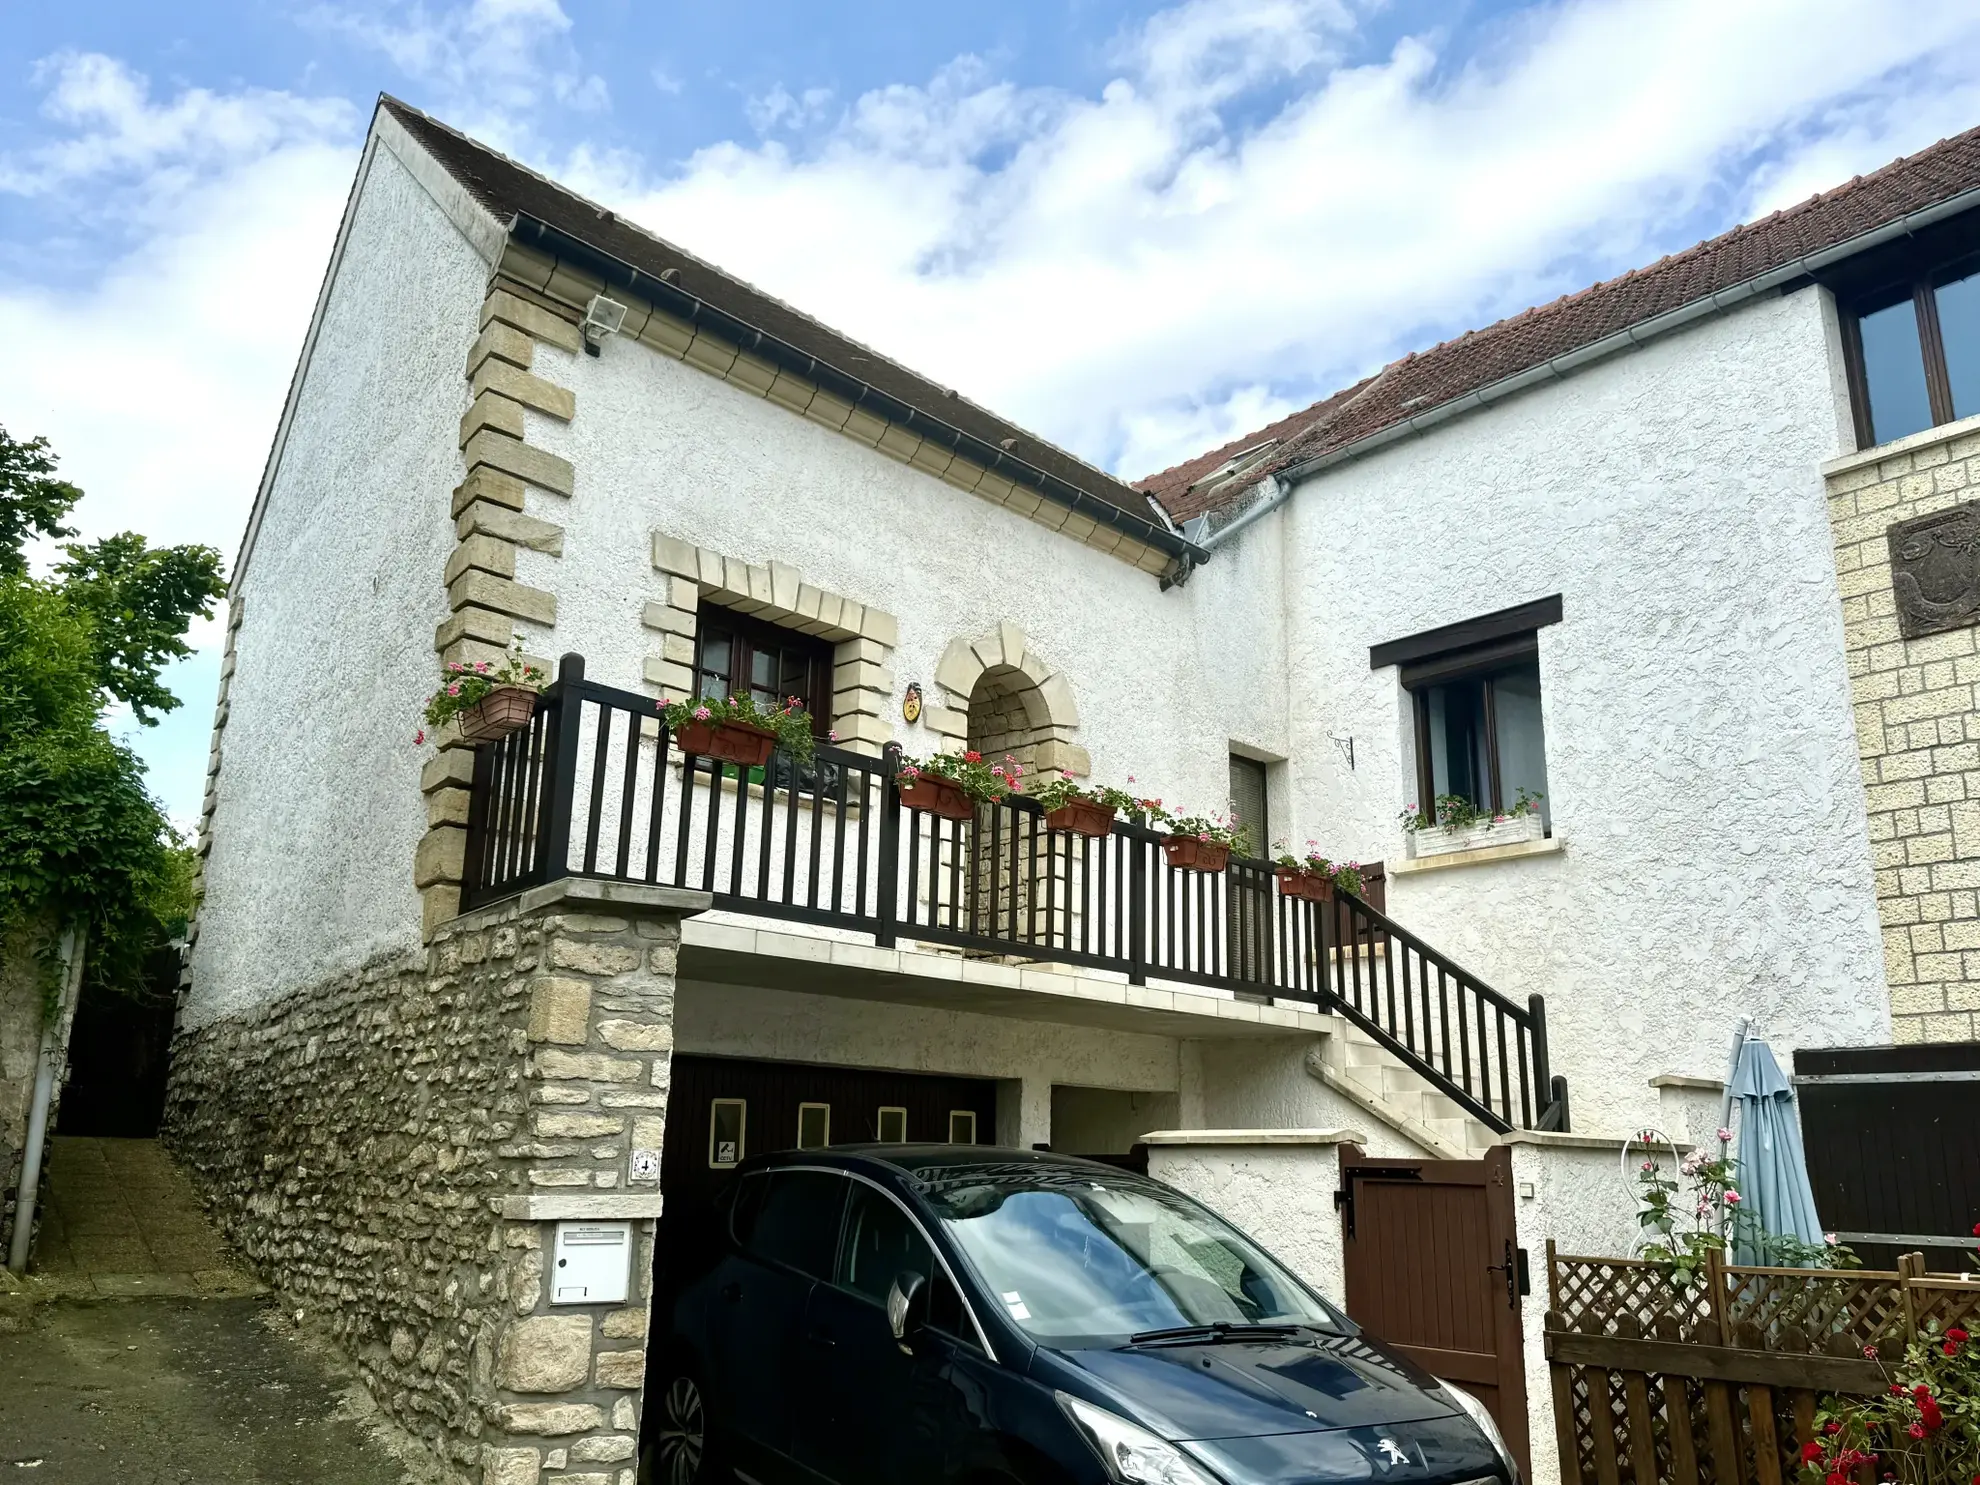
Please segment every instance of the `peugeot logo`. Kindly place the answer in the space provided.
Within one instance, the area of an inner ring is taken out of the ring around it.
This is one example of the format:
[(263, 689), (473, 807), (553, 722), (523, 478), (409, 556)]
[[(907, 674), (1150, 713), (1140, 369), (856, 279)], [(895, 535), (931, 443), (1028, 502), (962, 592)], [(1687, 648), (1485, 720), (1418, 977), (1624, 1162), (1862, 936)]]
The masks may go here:
[(1378, 1440), (1377, 1446), (1381, 1456), (1381, 1463), (1385, 1466), (1399, 1465), (1408, 1463), (1408, 1456), (1394, 1438), (1384, 1437)]

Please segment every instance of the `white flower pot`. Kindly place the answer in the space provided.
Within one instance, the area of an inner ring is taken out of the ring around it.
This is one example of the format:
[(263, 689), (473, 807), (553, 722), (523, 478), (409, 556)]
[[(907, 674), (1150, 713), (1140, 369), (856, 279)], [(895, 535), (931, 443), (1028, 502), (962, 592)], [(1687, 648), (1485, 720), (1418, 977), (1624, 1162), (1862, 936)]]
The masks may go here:
[(1411, 857), (1423, 858), (1533, 841), (1544, 837), (1542, 816), (1536, 813), (1504, 817), (1496, 821), (1483, 821), (1457, 829), (1432, 826), (1408, 833)]

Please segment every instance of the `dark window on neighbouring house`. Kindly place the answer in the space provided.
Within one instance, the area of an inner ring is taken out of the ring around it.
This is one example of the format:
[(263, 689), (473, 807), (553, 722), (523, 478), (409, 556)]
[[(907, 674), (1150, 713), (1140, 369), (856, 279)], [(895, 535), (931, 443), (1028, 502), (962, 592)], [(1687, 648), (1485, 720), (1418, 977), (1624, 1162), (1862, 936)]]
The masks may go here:
[(1561, 620), (1561, 599), (1555, 597), (1373, 647), (1371, 667), (1399, 666), (1399, 680), (1410, 698), (1414, 723), (1418, 811), (1428, 815), (1438, 797), (1457, 794), (1484, 810), (1505, 810), (1515, 804), (1522, 790), (1540, 797), (1543, 823), (1551, 830), (1541, 698), (1538, 629)]
[(1846, 354), (1859, 447), (1886, 443), (1934, 426), (1980, 413), (1980, 259), (1968, 254), (1954, 261), (1907, 267), (1903, 274), (1870, 289), (1841, 291)]
[(793, 695), (801, 699), (812, 716), (814, 733), (823, 738), (830, 729), (834, 648), (829, 641), (711, 604), (703, 604), (698, 611), (695, 668), (698, 695), (723, 699), (748, 692), (761, 706), (774, 707)]
[(1229, 757), (1229, 797), (1232, 812), (1238, 823), (1248, 830), (1248, 850), (1244, 853), (1252, 857), (1266, 857), (1270, 855), (1269, 817), (1267, 791), (1267, 764), (1232, 753)]

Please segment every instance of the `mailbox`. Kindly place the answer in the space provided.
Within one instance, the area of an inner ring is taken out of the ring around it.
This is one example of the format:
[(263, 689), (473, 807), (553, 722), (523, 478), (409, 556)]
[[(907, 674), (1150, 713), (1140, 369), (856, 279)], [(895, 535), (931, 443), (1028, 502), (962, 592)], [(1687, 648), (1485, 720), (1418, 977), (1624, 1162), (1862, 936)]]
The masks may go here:
[(632, 1223), (568, 1221), (556, 1224), (552, 1263), (551, 1304), (592, 1304), (623, 1303), (628, 1298), (632, 1240)]

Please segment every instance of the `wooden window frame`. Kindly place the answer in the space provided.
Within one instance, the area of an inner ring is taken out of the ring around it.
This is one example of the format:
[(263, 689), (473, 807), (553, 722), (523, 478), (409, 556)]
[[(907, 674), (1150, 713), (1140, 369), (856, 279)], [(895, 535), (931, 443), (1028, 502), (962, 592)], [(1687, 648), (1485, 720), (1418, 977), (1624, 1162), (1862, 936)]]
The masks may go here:
[(711, 626), (732, 636), (728, 689), (732, 695), (748, 689), (752, 655), (767, 650), (807, 652), (810, 678), (804, 700), (816, 736), (823, 739), (830, 734), (834, 691), (835, 645), (830, 641), (787, 626), (703, 600), (697, 609), (693, 679), (697, 694), (704, 694), (704, 649)]
[(1877, 446), (1860, 325), (1860, 318), (1904, 302), (1903, 289), (1908, 288), (1916, 319), (1932, 426), (1942, 426), (1956, 420), (1936, 292), (1944, 282), (1955, 282), (1980, 271), (1980, 262), (1969, 255), (1935, 263), (1927, 269), (1886, 281), (1877, 287), (1852, 296), (1848, 302), (1839, 306), (1846, 381), (1850, 397), (1852, 420), (1859, 451)]
[(1401, 667), (1401, 682), (1412, 701), (1420, 810), (1434, 812), (1436, 798), (1428, 691), (1433, 687), (1474, 680), (1482, 684), (1482, 716), (1487, 800), (1480, 803), (1496, 815), (1507, 809), (1501, 773), (1493, 679), (1532, 660), (1536, 665), (1539, 657), (1537, 630), (1526, 634), (1442, 656), (1427, 657), (1420, 663)]

